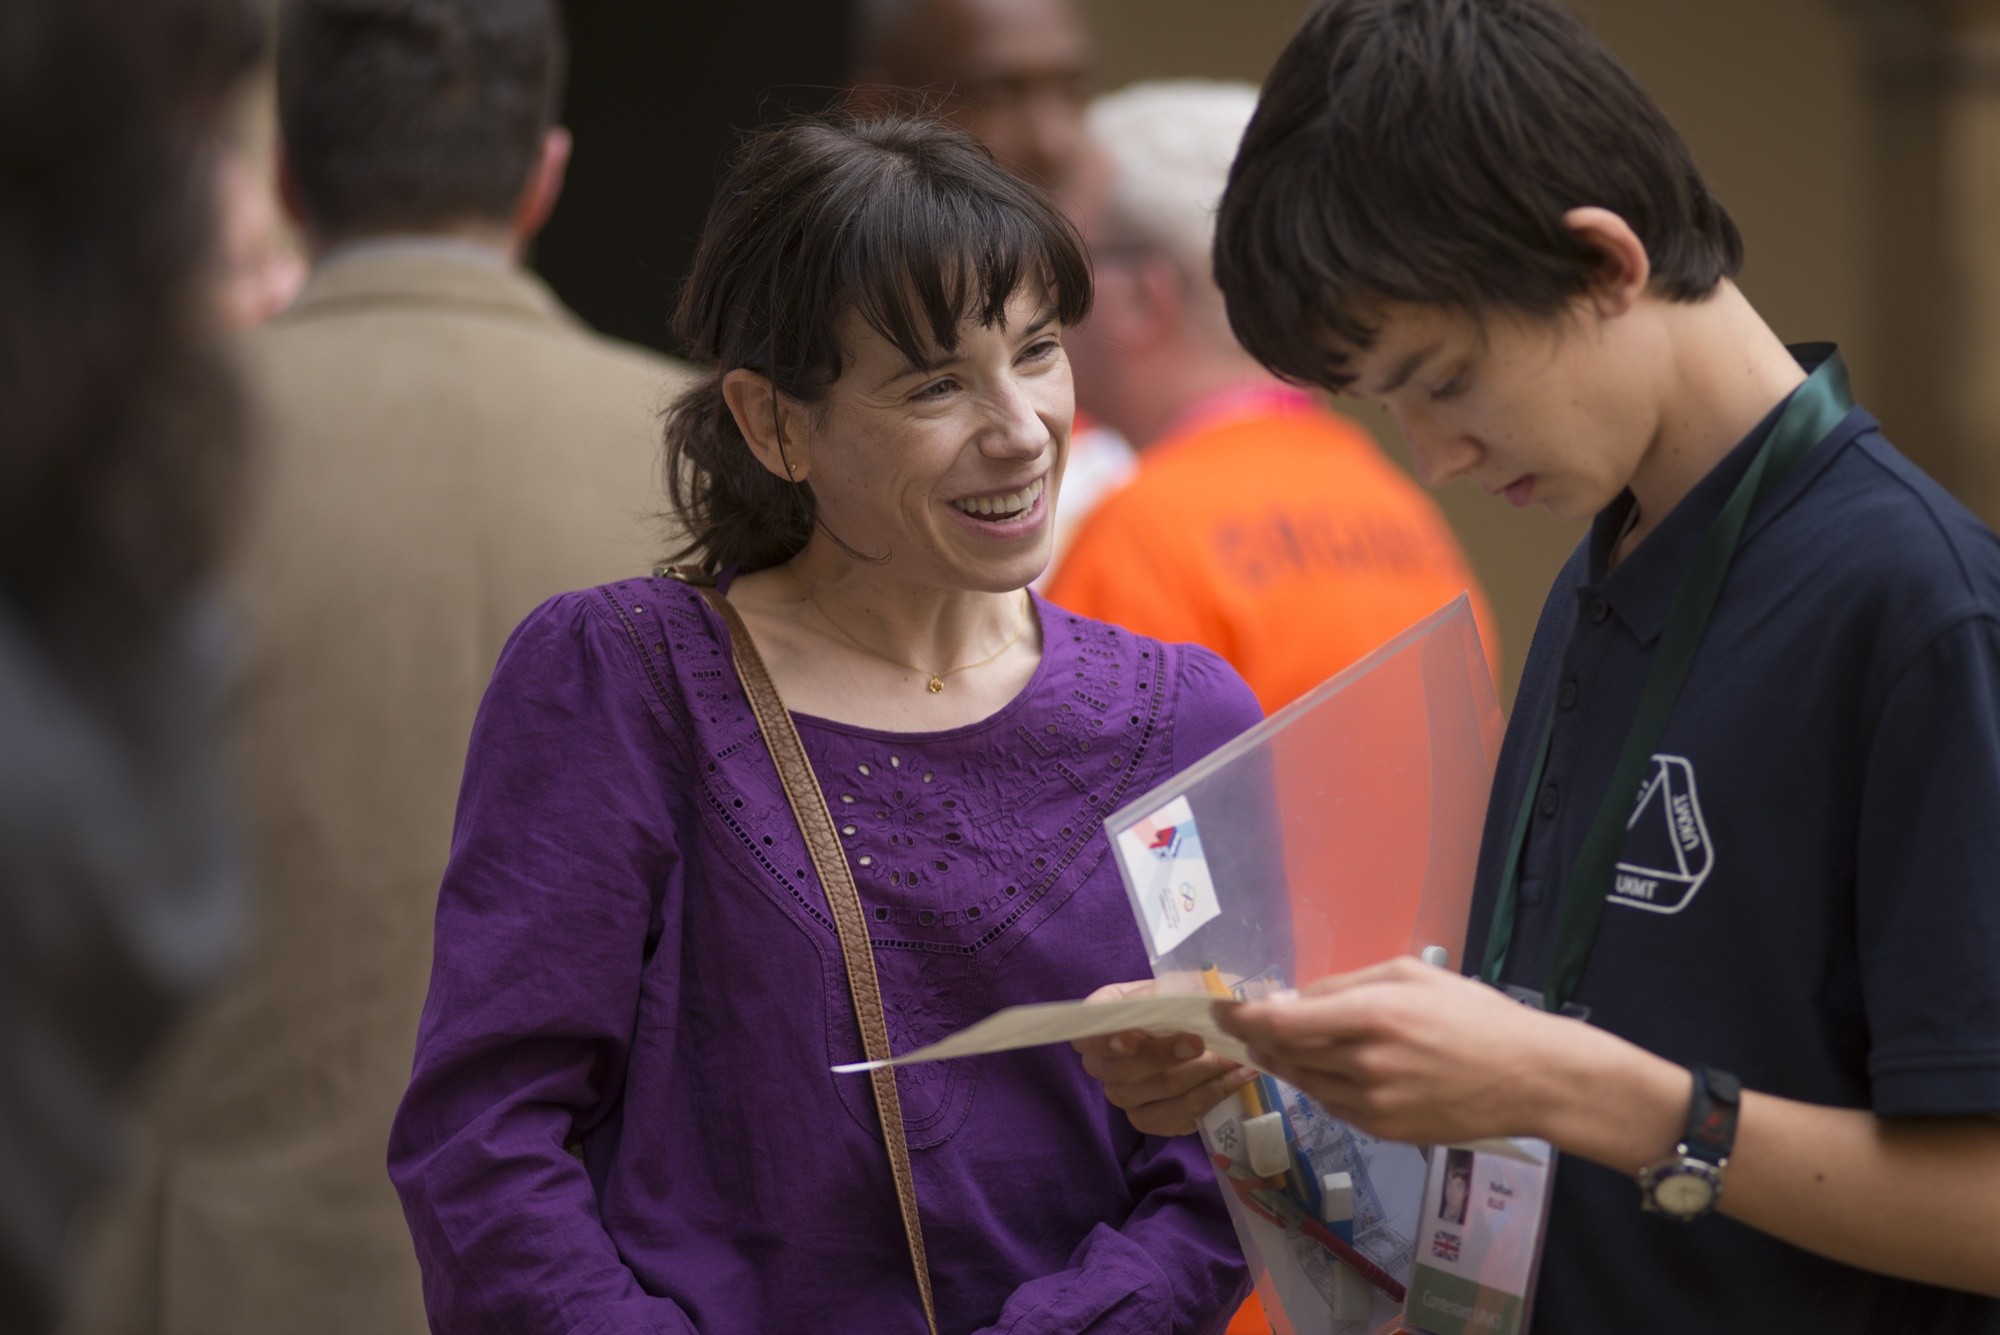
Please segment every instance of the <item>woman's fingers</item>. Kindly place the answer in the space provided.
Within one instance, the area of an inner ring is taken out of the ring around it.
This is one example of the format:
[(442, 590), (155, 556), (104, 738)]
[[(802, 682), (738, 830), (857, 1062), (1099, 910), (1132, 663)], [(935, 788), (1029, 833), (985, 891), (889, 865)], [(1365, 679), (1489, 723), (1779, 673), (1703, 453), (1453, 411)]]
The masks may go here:
[(1139, 1113), (1128, 1114), (1140, 1130), (1157, 1135), (1190, 1134), (1197, 1129), (1200, 1118), (1256, 1077), (1256, 1071), (1230, 1063), (1221, 1072), (1178, 1097), (1150, 1105)]
[(1112, 1101), (1120, 1106), (1178, 1096), (1233, 1063), (1207, 1051), (1199, 1038), (1188, 1034), (1159, 1038), (1140, 1034), (1118, 1034), (1102, 1040), (1081, 1040), (1072, 1045), (1079, 1051), (1087, 1072), (1104, 1083), (1113, 1095)]
[(1126, 1112), (1137, 1129), (1151, 1134), (1172, 1135), (1192, 1130), (1196, 1119), (1255, 1075), (1228, 1059), (1207, 1051), (1199, 1038), (1192, 1035), (1154, 1037), (1141, 1034), (1121, 1034), (1102, 1039), (1079, 1040), (1073, 1045), (1082, 1057), (1085, 1070), (1103, 1083), (1108, 1101)]
[(1134, 996), (1151, 995), (1157, 991), (1157, 980), (1146, 979), (1107, 984), (1098, 988), (1085, 998), (1086, 1003), (1121, 999)]
[(1165, 1136), (1187, 1134), (1196, 1130), (1201, 1117), (1257, 1076), (1255, 1071), (1226, 1062), (1222, 1070), (1176, 1095), (1124, 1109), (1136, 1128), (1144, 1133)]

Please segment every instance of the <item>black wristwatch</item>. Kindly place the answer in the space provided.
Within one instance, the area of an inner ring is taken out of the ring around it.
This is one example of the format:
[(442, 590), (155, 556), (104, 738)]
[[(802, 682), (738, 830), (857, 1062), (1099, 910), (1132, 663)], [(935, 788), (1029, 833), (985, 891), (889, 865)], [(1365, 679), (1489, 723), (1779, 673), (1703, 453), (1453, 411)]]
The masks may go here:
[(1707, 1067), (1692, 1067), (1693, 1089), (1686, 1131), (1673, 1156), (1643, 1168), (1639, 1174), (1643, 1209), (1686, 1222), (1711, 1212), (1722, 1193), (1724, 1175), (1734, 1143), (1742, 1088), (1736, 1076)]

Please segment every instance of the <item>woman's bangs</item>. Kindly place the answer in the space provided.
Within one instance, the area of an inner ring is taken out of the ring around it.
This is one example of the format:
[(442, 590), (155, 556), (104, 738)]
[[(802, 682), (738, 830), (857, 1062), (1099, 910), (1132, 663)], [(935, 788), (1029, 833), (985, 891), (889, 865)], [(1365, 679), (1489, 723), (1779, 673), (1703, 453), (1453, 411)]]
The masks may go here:
[(1049, 292), (1063, 324), (1078, 323), (1089, 310), (1090, 287), (1080, 248), (1051, 209), (1041, 218), (1005, 199), (943, 192), (902, 174), (893, 187), (865, 200), (836, 262), (852, 306), (864, 321), (917, 367), (932, 365), (956, 352), (964, 326), (972, 321), (989, 328), (1004, 320), (1007, 304), (1024, 286)]

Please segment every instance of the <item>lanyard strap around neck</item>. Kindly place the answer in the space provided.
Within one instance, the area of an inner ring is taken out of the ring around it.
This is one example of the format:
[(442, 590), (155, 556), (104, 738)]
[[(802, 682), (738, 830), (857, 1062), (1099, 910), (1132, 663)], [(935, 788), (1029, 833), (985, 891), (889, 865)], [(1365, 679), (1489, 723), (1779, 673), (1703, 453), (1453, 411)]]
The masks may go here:
[[(1543, 997), (1547, 1009), (1558, 1012), (1575, 993), (1594, 943), (1637, 792), (1687, 677), (1749, 517), (1758, 500), (1772, 492), (1815, 445), (1832, 432), (1854, 407), (1848, 375), (1840, 355), (1833, 351), (1797, 390), (1707, 533), (1672, 599), (1620, 757), (1562, 889), (1554, 957)], [(1480, 975), (1489, 983), (1499, 984), (1512, 942), (1518, 905), (1520, 861), (1549, 756), (1556, 715), (1552, 707), (1511, 836)]]

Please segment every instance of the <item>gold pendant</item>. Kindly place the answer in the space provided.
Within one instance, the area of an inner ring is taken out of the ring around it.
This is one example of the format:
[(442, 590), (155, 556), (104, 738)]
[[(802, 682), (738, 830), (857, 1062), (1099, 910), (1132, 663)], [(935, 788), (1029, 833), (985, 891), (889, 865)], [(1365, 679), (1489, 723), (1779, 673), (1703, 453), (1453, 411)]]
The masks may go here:
[(934, 694), (941, 693), (945, 687), (942, 678), (937, 675), (932, 675), (929, 679), (927, 686), (928, 692)]

